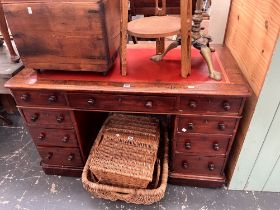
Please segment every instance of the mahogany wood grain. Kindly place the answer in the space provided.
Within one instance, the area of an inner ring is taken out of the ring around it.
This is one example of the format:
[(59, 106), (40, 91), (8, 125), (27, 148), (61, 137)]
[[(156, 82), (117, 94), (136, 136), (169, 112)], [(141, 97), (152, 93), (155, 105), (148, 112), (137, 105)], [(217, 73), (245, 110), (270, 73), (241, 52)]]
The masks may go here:
[(107, 72), (112, 66), (116, 57), (119, 46), (120, 35), (120, 28), (119, 21), (120, 17), (119, 6), (119, 1), (115, 0), (113, 1), (89, 2), (85, 1), (79, 2), (44, 2), (30, 3), (27, 1), (15, 1), (11, 4), (4, 4), (4, 9), (9, 25), (14, 37), (19, 52), (26, 67), (37, 69), (68, 70), (75, 71), (88, 71)]
[(78, 94), (72, 93), (74, 94), (68, 94), (68, 98), (70, 106), (74, 108), (81, 108), (86, 109), (97, 110), (128, 111), (155, 112), (162, 112), (164, 113), (172, 111), (171, 112), (175, 110), (176, 99), (175, 97), (157, 96), (148, 96), (126, 95), (121, 95), (99, 94)]
[(82, 167), (84, 164), (81, 158), (81, 155), (78, 148), (65, 148), (61, 149), (60, 147), (37, 147), (37, 149), (42, 159), (42, 162), (46, 164), (53, 165), (58, 165), (61, 167), (65, 166), (78, 167)]
[(192, 133), (215, 134), (223, 134), (232, 135), (234, 134), (236, 130), (235, 129), (240, 119), (236, 118), (229, 117), (205, 116), (180, 116), (177, 118), (178, 122), (178, 126), (177, 131), (182, 134), (185, 133), (185, 134)]
[(231, 136), (219, 135), (215, 135), (195, 134), (191, 134), (185, 135), (177, 134), (175, 137), (173, 144), (176, 145), (174, 149), (176, 153), (181, 153), (187, 155), (193, 155), (214, 156), (223, 156), (227, 155), (228, 151), (228, 147), (232, 137)]
[(177, 155), (177, 153), (172, 161), (172, 168), (174, 172), (185, 174), (199, 175), (216, 176), (222, 175), (223, 171), (223, 167), (224, 165), (225, 159), (220, 157), (209, 157), (201, 156), (181, 155)]
[(209, 97), (201, 96), (203, 97), (195, 96), (183, 96), (185, 97), (180, 97), (180, 110), (182, 110), (182, 112), (191, 113), (201, 113), (205, 114), (209, 113), (223, 113), (229, 115), (240, 115), (242, 110), (243, 103), (243, 99), (242, 98), (234, 97), (224, 97), (226, 96), (220, 97)]
[(23, 106), (31, 106), (35, 105), (39, 106), (58, 107), (63, 107), (67, 106), (67, 102), (66, 101), (65, 96), (63, 93), (55, 91), (33, 91), (25, 90), (22, 90), (18, 91), (14, 91), (13, 94), (17, 104)]
[(29, 109), (25, 108), (21, 110), (23, 114), (28, 125), (43, 126), (47, 126), (55, 128), (73, 128), (73, 124), (70, 115), (69, 111), (55, 110), (39, 109), (37, 108), (33, 109)]
[(67, 147), (76, 147), (78, 146), (77, 139), (75, 132), (75, 130), (57, 129), (52, 129), (37, 127), (29, 127), (29, 131), (32, 137), (35, 144), (39, 146), (48, 146)]

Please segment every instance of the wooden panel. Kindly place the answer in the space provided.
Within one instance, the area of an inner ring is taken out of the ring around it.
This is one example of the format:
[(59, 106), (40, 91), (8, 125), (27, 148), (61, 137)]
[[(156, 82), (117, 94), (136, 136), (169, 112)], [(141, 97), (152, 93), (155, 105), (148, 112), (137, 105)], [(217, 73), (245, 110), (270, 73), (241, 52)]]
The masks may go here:
[(63, 149), (59, 147), (37, 147), (39, 153), (42, 159), (42, 162), (46, 164), (64, 166), (73, 166), (80, 167), (84, 165), (78, 148), (63, 148)]
[(223, 167), (225, 160), (224, 158), (212, 157), (194, 156), (180, 155), (176, 155), (173, 161), (172, 161), (174, 172), (178, 172), (184, 174), (202, 175), (213, 176), (221, 175), (222, 173)]
[(201, 113), (203, 112), (204, 114), (217, 113), (221, 114), (223, 113), (228, 115), (233, 114), (237, 115), (240, 114), (242, 106), (242, 98), (219, 97), (208, 97), (186, 96), (180, 98), (180, 108), (183, 112), (194, 113)]
[(97, 94), (78, 94), (72, 93), (74, 94), (68, 94), (69, 102), (71, 107), (78, 108), (97, 110), (109, 110), (130, 111), (135, 112), (133, 111), (148, 112), (169, 112), (175, 110), (176, 98), (174, 97), (153, 96), (121, 95)]
[(75, 132), (74, 130), (56, 129), (50, 129), (34, 127), (30, 127), (29, 130), (35, 144), (39, 146), (47, 146), (72, 147), (76, 147), (78, 146)]
[[(250, 176), (246, 184), (245, 190), (250, 190), (261, 191), (264, 187), (266, 182), (274, 168), (275, 164), (280, 156), (280, 143), (279, 139), (280, 133), (280, 107), (279, 109), (280, 102), (278, 106), (278, 111), (274, 114), (273, 120), (267, 133), (263, 144), (262, 145), (261, 150), (257, 157), (256, 162), (253, 169), (250, 174)], [(278, 180), (275, 184), (280, 190), (280, 183)]]
[(193, 133), (214, 134), (228, 134), (230, 135), (235, 133), (235, 129), (239, 120), (239, 119), (232, 118), (228, 117), (217, 117), (201, 116), (195, 117), (182, 116), (178, 117), (178, 132), (187, 134), (188, 133)]
[(53, 91), (34, 91), (26, 90), (22, 90), (20, 91), (14, 91), (13, 94), (18, 105), (27, 106), (31, 106), (44, 105), (50, 107), (58, 107), (65, 106), (67, 105), (64, 94), (62, 93), (57, 92)]
[(186, 135), (181, 135), (177, 134), (174, 141), (176, 141), (176, 147), (174, 151), (186, 154), (191, 154), (209, 156), (216, 156), (218, 155), (225, 156), (227, 152), (229, 142), (230, 142), (231, 137), (227, 136), (219, 135), (196, 135), (192, 134)]
[(39, 126), (41, 125), (50, 126), (55, 128), (60, 127), (66, 127), (71, 128), (73, 127), (72, 122), (70, 115), (71, 114), (67, 111), (63, 111), (59, 110), (58, 111), (39, 109), (28, 109), (24, 108), (26, 109), (22, 109), (23, 114), (27, 123), (30, 125), (35, 125)]
[(280, 9), (280, 1), (270, 0), (262, 1), (264, 0), (232, 0), (232, 3), (225, 43), (229, 48), (251, 86), (256, 95), (259, 96), (271, 59), (274, 47), (279, 35)]
[[(280, 101), (280, 96), (279, 91), (275, 91), (280, 89), (280, 82), (279, 84), (280, 73), (279, 69), (280, 63), (280, 42), (278, 42), (272, 61), (265, 83), (258, 101), (258, 103), (256, 97), (252, 101), (247, 108), (246, 117), (246, 121), (241, 124), (241, 129), (238, 135), (238, 141), (236, 146), (234, 150), (235, 156), (233, 156), (230, 165), (231, 170), (235, 168), (231, 182), (229, 188), (235, 190), (242, 190), (246, 188), (247, 180), (248, 180), (256, 162), (258, 156), (261, 150), (263, 144), (266, 138), (270, 125), (273, 120), (277, 107)], [(252, 113), (254, 113), (251, 121), (250, 121)], [(257, 106), (254, 110), (254, 107), (257, 102)], [(237, 157), (239, 153), (241, 156)], [(243, 145), (243, 139), (245, 140)], [(237, 158), (239, 160), (236, 162)]]

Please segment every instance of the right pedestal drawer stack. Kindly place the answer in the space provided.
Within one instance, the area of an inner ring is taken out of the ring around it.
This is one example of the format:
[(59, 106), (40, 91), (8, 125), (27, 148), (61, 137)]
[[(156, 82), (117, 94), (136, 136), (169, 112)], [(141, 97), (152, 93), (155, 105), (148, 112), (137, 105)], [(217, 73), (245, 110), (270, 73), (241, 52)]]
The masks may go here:
[(224, 170), (227, 160), (238, 126), (245, 100), (241, 97), (223, 96), (180, 96), (179, 109), (182, 114), (181, 114), (174, 117), (174, 131), (173, 136), (171, 169), (169, 177), (171, 183), (208, 187), (220, 187), (224, 185), (226, 181)]

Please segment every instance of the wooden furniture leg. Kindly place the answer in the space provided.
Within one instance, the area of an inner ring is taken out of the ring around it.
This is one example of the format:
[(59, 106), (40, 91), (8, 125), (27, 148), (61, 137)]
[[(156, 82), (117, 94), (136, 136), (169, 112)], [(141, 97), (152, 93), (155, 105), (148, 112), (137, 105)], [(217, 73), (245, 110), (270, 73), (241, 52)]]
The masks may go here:
[(127, 74), (127, 65), (126, 61), (127, 47), (127, 35), (128, 17), (128, 0), (121, 0), (121, 35), (120, 52), (120, 62), (121, 68), (120, 66), (122, 76), (126, 76)]
[(189, 45), (190, 41), (191, 33), (190, 28), (191, 30), (191, 22), (188, 18), (190, 14), (191, 16), (192, 1), (181, 0), (180, 2), (181, 16), (181, 75), (183, 78), (187, 78), (187, 77), (191, 72), (190, 73), (191, 67), (191, 62), (188, 62), (188, 58), (192, 57), (191, 56), (191, 46)]
[(20, 58), (15, 51), (13, 47), (12, 43), (10, 39), (9, 33), (6, 21), (4, 14), (3, 8), (1, 2), (0, 4), (0, 30), (3, 36), (5, 42), (7, 46), (10, 53), (11, 59), (13, 62), (17, 62), (21, 59)]

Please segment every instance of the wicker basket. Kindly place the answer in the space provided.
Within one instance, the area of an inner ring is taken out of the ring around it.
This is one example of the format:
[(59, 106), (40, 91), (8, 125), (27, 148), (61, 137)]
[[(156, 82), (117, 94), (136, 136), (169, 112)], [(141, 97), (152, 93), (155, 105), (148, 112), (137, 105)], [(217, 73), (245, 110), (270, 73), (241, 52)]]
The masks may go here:
[[(155, 178), (152, 184), (149, 185), (150, 189), (134, 189), (101, 184), (93, 177), (89, 168), (91, 156), (94, 152), (94, 146), (92, 149), (89, 157), (86, 163), (83, 171), (82, 178), (83, 185), (86, 190), (91, 193), (92, 196), (100, 198), (107, 199), (113, 201), (120, 200), (124, 201), (128, 203), (140, 204), (149, 205), (153, 203), (157, 202), (163, 198), (166, 190), (168, 177), (168, 146), (169, 144), (168, 135), (165, 129), (164, 133), (160, 151), (158, 154), (160, 161), (160, 167), (157, 167), (155, 171)], [(100, 133), (95, 144), (98, 144), (102, 134)]]
[[(115, 114), (109, 117), (104, 124), (104, 128), (99, 132), (103, 133), (98, 141), (94, 146), (94, 149), (91, 158), (90, 165), (90, 169), (99, 182), (103, 184), (109, 184), (114, 186), (132, 188), (147, 188), (148, 184), (152, 181), (153, 177), (154, 166), (156, 161), (160, 135), (159, 123), (155, 125), (154, 119), (129, 115), (127, 116)], [(146, 127), (141, 125), (146, 122)], [(133, 124), (132, 121), (138, 122)]]

